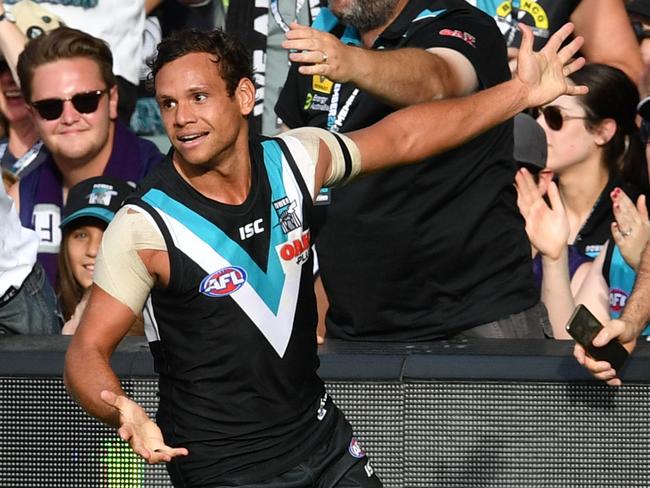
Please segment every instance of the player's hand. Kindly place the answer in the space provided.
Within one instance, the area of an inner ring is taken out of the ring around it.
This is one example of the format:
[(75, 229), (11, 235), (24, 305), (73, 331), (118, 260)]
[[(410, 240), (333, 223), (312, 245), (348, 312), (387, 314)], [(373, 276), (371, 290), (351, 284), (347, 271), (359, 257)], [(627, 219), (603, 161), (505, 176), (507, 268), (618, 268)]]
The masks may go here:
[(133, 451), (151, 464), (171, 461), (174, 457), (188, 455), (188, 450), (184, 448), (173, 448), (165, 444), (162, 434), (156, 423), (151, 420), (142, 407), (125, 396), (119, 395), (104, 389), (100, 394), (102, 400), (119, 411), (120, 426), (117, 433), (121, 438), (129, 443)]
[(610, 195), (613, 205), (613, 211), (615, 219), (611, 226), (611, 231), (615, 242), (618, 246), (625, 261), (637, 272), (641, 259), (641, 257), (650, 238), (650, 223), (644, 195), (639, 196), (636, 206), (620, 188), (615, 188)]
[(581, 68), (585, 63), (585, 59), (581, 57), (573, 59), (585, 40), (579, 35), (563, 48), (562, 44), (574, 30), (573, 24), (567, 23), (551, 36), (545, 46), (538, 52), (533, 51), (534, 36), (529, 26), (520, 23), (519, 27), (522, 32), (522, 40), (517, 59), (517, 69), (513, 77), (521, 82), (527, 91), (526, 101), (528, 107), (537, 107), (545, 104), (564, 94), (579, 95), (587, 93), (587, 87), (574, 85), (567, 76)]
[[(622, 320), (615, 319), (604, 324), (604, 328), (599, 332), (592, 342), (594, 346), (601, 347), (613, 340), (619, 340), (630, 354), (636, 345), (636, 336), (633, 332), (632, 328)], [(593, 376), (603, 381), (612, 386), (617, 386), (621, 385), (621, 381), (617, 375), (617, 371), (613, 369), (609, 362), (605, 361), (598, 361), (587, 355), (586, 351), (580, 344), (576, 343), (574, 349), (574, 355), (578, 362), (590, 371)]]
[(359, 48), (347, 45), (331, 34), (294, 22), (290, 25), (290, 29), (286, 35), (286, 40), (282, 43), (282, 47), (292, 51), (289, 55), (290, 62), (305, 63), (297, 70), (304, 75), (322, 75), (333, 81), (342, 83), (350, 81), (354, 69), (358, 68), (355, 53), (358, 54)]

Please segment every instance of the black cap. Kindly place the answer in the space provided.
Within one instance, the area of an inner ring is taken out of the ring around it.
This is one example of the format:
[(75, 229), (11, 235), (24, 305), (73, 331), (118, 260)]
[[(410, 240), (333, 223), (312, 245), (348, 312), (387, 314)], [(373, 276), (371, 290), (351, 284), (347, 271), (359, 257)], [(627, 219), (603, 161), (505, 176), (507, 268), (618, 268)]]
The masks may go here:
[(626, 5), (626, 10), (631, 14), (635, 14), (650, 19), (650, 0), (631, 0)]
[(105, 176), (100, 176), (87, 179), (79, 183), (70, 189), (63, 212), (63, 218), (60, 225), (62, 229), (75, 220), (85, 217), (92, 217), (109, 223), (122, 205), (125, 199), (133, 193), (134, 189), (126, 182), (116, 178)]
[(546, 167), (547, 153), (547, 142), (546, 135), (543, 128), (530, 116), (524, 113), (520, 113), (514, 117), (514, 158), (519, 166), (524, 166), (534, 172), (537, 172)]

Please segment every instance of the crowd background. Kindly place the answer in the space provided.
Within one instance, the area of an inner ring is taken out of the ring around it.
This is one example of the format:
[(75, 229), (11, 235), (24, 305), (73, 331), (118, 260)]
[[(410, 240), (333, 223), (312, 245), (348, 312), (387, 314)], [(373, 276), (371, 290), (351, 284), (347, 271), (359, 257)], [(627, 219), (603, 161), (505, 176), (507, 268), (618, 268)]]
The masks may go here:
[[(257, 103), (249, 122), (253, 130), (271, 136), (289, 128), (307, 125), (347, 131), (367, 126), (397, 108), (427, 100), (465, 95), (507, 79), (507, 71), (490, 54), (505, 48), (513, 70), (520, 38), (517, 22), (533, 25), (538, 50), (552, 32), (570, 19), (585, 40), (582, 52), (590, 65), (573, 76), (576, 83), (591, 87), (589, 96), (563, 97), (531, 114), (537, 121), (514, 124), (506, 124), (453, 151), (411, 168), (390, 171), (319, 195), (318, 217), (322, 222), (315, 282), (319, 305), (319, 339), (422, 341), (460, 336), (568, 338), (563, 326), (575, 303), (587, 303), (602, 321), (620, 314), (633, 287), (635, 274), (650, 233), (645, 196), (649, 188), (647, 143), (650, 130), (650, 1), (590, 0), (559, 2), (448, 1), (440, 3), (454, 15), (451, 29), (441, 35), (435, 19), (400, 45), (389, 34), (421, 19), (406, 19), (416, 5), (435, 2), (395, 1), (399, 21), (391, 25), (369, 8), (341, 20), (333, 16), (326, 3), (313, 0), (252, 2), (157, 0), (121, 2), (118, 8), (108, 2), (20, 2), (0, 1), (0, 107), (3, 135), (0, 152), (4, 188), (0, 198), (0, 330), (7, 334), (71, 333), (83, 309), (85, 285), (70, 271), (79, 266), (92, 274), (97, 242), (87, 233), (69, 229), (68, 195), (76, 195), (94, 180), (84, 205), (110, 207), (123, 201), (121, 184), (135, 186), (169, 149), (154, 94), (147, 82), (149, 61), (159, 40), (176, 30), (223, 28), (244, 40), (252, 54)], [(61, 144), (60, 128), (82, 120), (87, 126), (78, 146)], [(393, 50), (412, 57), (357, 62), (360, 47), (368, 51)], [(77, 265), (67, 247), (76, 233), (89, 241)], [(70, 103), (57, 101), (56, 88), (75, 86)], [(466, 9), (467, 3), (487, 13), (493, 20)], [(304, 53), (326, 53), (324, 64)], [(524, 168), (515, 175), (511, 160)], [(41, 318), (23, 312), (37, 308)]]

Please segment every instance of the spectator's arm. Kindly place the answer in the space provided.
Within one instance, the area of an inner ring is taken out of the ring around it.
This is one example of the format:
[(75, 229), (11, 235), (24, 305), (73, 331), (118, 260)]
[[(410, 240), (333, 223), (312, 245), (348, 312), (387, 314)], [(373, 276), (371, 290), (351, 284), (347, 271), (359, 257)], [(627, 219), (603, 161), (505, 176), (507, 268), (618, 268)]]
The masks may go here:
[(296, 51), (289, 54), (291, 62), (306, 63), (298, 69), (302, 75), (323, 75), (336, 82), (351, 82), (365, 92), (369, 93), (395, 108), (438, 99), (469, 94), (478, 87), (477, 75), (471, 63), (463, 54), (448, 48), (432, 48), (428, 50), (416, 48), (407, 48), (392, 50), (371, 50), (347, 45), (331, 34), (294, 23), (282, 47)]
[[(20, 82), (17, 75), (16, 69), (19, 55), (23, 51), (28, 39), (18, 27), (15, 23), (5, 19), (0, 22), (0, 52), (6, 61), (17, 84), (20, 86)], [(3, 0), (0, 0), (0, 13), (5, 13), (5, 6)]]
[(624, 0), (581, 0), (571, 16), (571, 20), (575, 25), (576, 34), (583, 36), (585, 40), (582, 52), (588, 62), (609, 64), (623, 70), (638, 85), (644, 69), (639, 47), (627, 14)]

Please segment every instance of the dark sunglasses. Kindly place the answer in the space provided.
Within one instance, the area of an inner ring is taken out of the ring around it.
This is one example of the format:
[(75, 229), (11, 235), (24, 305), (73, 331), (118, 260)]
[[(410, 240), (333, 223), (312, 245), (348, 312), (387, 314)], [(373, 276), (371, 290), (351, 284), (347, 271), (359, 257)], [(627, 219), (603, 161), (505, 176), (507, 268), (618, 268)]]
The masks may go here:
[(84, 114), (94, 113), (97, 110), (101, 96), (109, 90), (105, 89), (79, 93), (67, 98), (51, 98), (32, 102), (31, 104), (37, 111), (42, 118), (46, 120), (53, 120), (57, 119), (62, 115), (63, 111), (64, 102), (70, 101), (77, 112)]
[(543, 116), (547, 126), (552, 130), (557, 131), (561, 130), (565, 120), (580, 119), (585, 120), (589, 117), (581, 116), (571, 116), (563, 114), (559, 107), (551, 105), (544, 107), (538, 107), (533, 110), (531, 115), (535, 118), (537, 118), (541, 115)]

